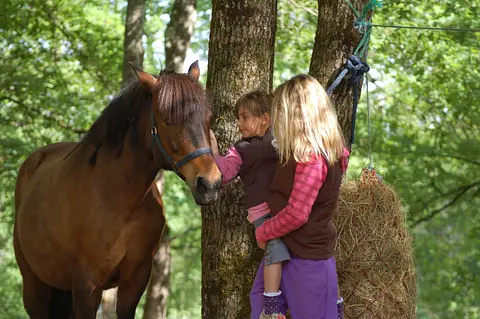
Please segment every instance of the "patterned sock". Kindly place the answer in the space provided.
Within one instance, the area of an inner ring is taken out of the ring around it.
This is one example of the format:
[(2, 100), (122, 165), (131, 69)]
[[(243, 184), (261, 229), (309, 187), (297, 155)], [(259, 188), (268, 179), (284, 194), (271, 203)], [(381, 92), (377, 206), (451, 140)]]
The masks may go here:
[(344, 301), (342, 297), (341, 298), (337, 300), (338, 319), (344, 319), (344, 305), (343, 301)]
[(264, 310), (266, 315), (277, 314), (286, 314), (286, 304), (283, 296), (280, 290), (278, 293), (264, 293), (264, 301), (265, 299)]

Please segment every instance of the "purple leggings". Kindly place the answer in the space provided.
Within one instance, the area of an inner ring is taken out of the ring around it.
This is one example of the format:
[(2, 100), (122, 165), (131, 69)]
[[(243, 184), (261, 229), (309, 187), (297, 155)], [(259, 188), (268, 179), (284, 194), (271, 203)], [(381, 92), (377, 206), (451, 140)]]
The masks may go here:
[[(292, 256), (290, 261), (283, 261), (281, 286), (280, 286), (291, 314), (292, 319), (338, 319), (338, 314), (336, 302), (338, 295), (338, 283), (335, 259), (332, 257), (326, 260), (311, 260), (298, 258)], [(264, 261), (262, 260), (257, 272), (250, 295), (251, 315), (251, 319), (258, 319), (263, 309), (264, 301), (264, 279), (263, 275)]]

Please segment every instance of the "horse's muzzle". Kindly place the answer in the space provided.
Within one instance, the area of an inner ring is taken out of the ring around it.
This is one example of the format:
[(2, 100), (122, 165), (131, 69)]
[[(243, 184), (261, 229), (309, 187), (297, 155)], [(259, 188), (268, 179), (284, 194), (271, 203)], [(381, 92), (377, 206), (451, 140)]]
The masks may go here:
[(221, 186), (221, 179), (216, 180), (212, 182), (208, 180), (201, 176), (198, 176), (195, 181), (194, 192), (193, 192), (195, 200), (198, 205), (208, 205), (214, 203), (218, 198), (218, 193)]

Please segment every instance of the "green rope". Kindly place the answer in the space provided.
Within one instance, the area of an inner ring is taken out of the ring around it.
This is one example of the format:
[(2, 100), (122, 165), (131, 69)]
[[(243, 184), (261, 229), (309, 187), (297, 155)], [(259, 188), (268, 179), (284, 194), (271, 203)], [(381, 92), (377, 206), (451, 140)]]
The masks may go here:
[(364, 20), (366, 17), (369, 11), (371, 10), (373, 11), (376, 7), (380, 8), (382, 7), (382, 3), (376, 0), (371, 0), (364, 6), (361, 18)]
[(355, 28), (357, 29), (360, 34), (363, 34), (362, 38), (354, 51), (354, 55), (358, 56), (359, 58), (363, 58), (370, 39), (372, 26), (371, 22), (366, 20), (368, 13), (378, 7), (379, 9), (383, 4), (378, 0), (371, 0), (364, 6), (361, 14), (355, 8), (349, 0), (344, 0), (352, 10), (357, 18), (354, 23)]
[[(376, 8), (380, 8), (383, 4), (378, 0), (371, 0), (363, 7), (362, 14), (358, 12), (349, 0), (345, 0), (345, 1), (355, 14), (356, 18), (354, 25), (355, 29), (363, 36), (354, 51), (353, 56), (358, 58), (358, 62), (362, 60), (368, 47), (372, 30), (372, 25), (371, 21), (367, 19), (368, 14)], [(369, 159), (368, 170), (373, 170), (372, 149), (371, 142), (372, 144), (370, 116), (370, 104), (368, 84), (368, 66), (364, 60), (364, 64), (367, 65), (367, 69), (365, 73), (366, 81), (365, 80), (367, 103), (367, 114), (368, 136), (368, 149)], [(356, 106), (358, 102), (358, 96), (355, 101), (355, 90), (354, 92), (354, 110), (356, 110)], [(355, 116), (353, 121), (352, 136), (353, 135), (355, 120)], [(353, 144), (353, 137), (352, 142)]]
[(349, 6), (352, 10), (357, 18), (360, 18), (361, 15), (360, 14), (351, 3), (349, 0), (345, 0), (345, 1)]
[(354, 55), (358, 56), (361, 59), (366, 51), (367, 46), (368, 48), (368, 43), (370, 38), (371, 32), (371, 28), (367, 30), (367, 31), (363, 36), (360, 42), (354, 52)]

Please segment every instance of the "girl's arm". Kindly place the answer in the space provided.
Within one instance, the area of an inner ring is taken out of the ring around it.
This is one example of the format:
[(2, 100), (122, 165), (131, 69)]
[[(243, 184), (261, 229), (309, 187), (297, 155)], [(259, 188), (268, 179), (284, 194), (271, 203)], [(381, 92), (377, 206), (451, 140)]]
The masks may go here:
[(326, 179), (328, 169), (325, 161), (323, 158), (319, 160), (306, 163), (297, 163), (296, 168), (292, 192), (289, 198), (287, 206), (272, 218), (264, 222), (261, 226), (256, 229), (256, 237), (257, 241), (262, 242), (281, 237), (300, 227), (307, 222), (313, 205), (320, 189), (323, 185)]
[(240, 170), (242, 163), (242, 159), (240, 155), (233, 145), (231, 148), (229, 148), (225, 156), (217, 155), (214, 156), (215, 161), (220, 170), (222, 174), (222, 180), (223, 184), (226, 184), (237, 176)]
[(343, 156), (340, 160), (341, 169), (343, 174), (345, 174), (348, 167), (348, 164), (350, 153), (347, 148), (344, 147), (343, 150)]
[(227, 152), (225, 156), (219, 155), (218, 148), (218, 144), (214, 132), (210, 129), (209, 133), (210, 137), (211, 146), (215, 161), (218, 167), (222, 174), (222, 181), (224, 185), (236, 177), (240, 170), (242, 162), (241, 156), (235, 148), (236, 147), (231, 147)]
[[(286, 207), (279, 212), (276, 216), (264, 222), (261, 226), (256, 229), (256, 237), (257, 241), (262, 242), (281, 237), (300, 227), (307, 222), (313, 205), (321, 188), (326, 180), (328, 169), (325, 159), (322, 156), (320, 160), (304, 163), (297, 163), (294, 180), (293, 188)], [(344, 147), (344, 154), (340, 161), (342, 173), (346, 172), (348, 164), (349, 151)]]

